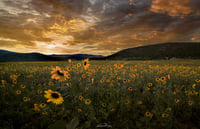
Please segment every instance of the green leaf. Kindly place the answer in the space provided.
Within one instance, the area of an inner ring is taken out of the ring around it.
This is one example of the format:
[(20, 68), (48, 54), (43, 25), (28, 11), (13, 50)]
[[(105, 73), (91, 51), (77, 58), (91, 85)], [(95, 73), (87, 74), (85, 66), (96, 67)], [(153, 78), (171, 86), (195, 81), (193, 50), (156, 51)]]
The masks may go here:
[(79, 122), (78, 118), (74, 118), (66, 125), (67, 129), (74, 129), (78, 126)]
[(91, 126), (91, 122), (90, 121), (86, 121), (84, 124), (84, 128), (89, 128)]
[(53, 124), (49, 125), (49, 129), (65, 129), (66, 123), (66, 122), (62, 120), (59, 120), (57, 121)]

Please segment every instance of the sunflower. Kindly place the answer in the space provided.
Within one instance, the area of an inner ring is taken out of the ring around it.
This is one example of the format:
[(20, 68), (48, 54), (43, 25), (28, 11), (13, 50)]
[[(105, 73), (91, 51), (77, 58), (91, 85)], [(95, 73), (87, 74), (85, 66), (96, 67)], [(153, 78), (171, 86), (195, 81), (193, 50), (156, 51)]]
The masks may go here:
[(15, 80), (14, 78), (13, 83), (16, 84), (17, 82), (16, 78)]
[(43, 92), (41, 90), (37, 90), (37, 93), (40, 94)]
[(84, 74), (81, 75), (82, 78), (86, 78), (86, 75)]
[(193, 84), (192, 87), (194, 90), (196, 88), (196, 84)]
[(86, 91), (90, 88), (87, 87), (85, 87), (85, 91)]
[(46, 104), (45, 103), (41, 103), (40, 106), (41, 108), (45, 108), (46, 106)]
[(44, 91), (45, 93), (44, 97), (48, 99), (47, 102), (52, 102), (56, 104), (57, 105), (63, 103), (64, 100), (63, 99), (60, 93), (56, 92), (57, 91), (47, 90), (49, 91)]
[(122, 78), (119, 76), (117, 76), (117, 80), (120, 80)]
[(72, 69), (69, 67), (66, 68), (67, 71), (71, 71)]
[(150, 117), (151, 119), (152, 115), (150, 112), (146, 112), (145, 115), (146, 117)]
[(82, 65), (79, 63), (75, 66), (80, 67)]
[(188, 101), (188, 105), (191, 105), (189, 106), (193, 105), (194, 102), (192, 101)]
[(132, 91), (132, 87), (128, 87), (128, 91)]
[(30, 98), (26, 97), (24, 97), (23, 100), (25, 102), (30, 101)]
[(70, 59), (68, 59), (68, 62), (71, 63), (73, 61)]
[(189, 91), (185, 91), (185, 95), (189, 95)]
[(125, 102), (126, 105), (130, 104), (130, 101), (127, 99)]
[(54, 84), (51, 80), (50, 82), (49, 80), (48, 85), (53, 85)]
[(153, 84), (151, 82), (147, 84), (149, 88), (150, 87), (154, 85)]
[(166, 90), (162, 90), (161, 93), (164, 94), (166, 93)]
[(102, 107), (106, 107), (107, 106), (106, 103), (102, 103), (102, 105), (101, 103)]
[(40, 108), (38, 108), (38, 104), (34, 104), (34, 110), (36, 111), (40, 111)]
[(51, 71), (52, 76), (50, 77), (53, 79), (54, 79), (58, 80), (63, 81), (70, 78), (70, 74), (66, 71), (61, 71), (60, 67), (56, 66), (56, 68), (53, 68), (53, 71)]
[(173, 100), (177, 103), (181, 102), (180, 101), (180, 100), (176, 98)]
[(79, 96), (79, 100), (81, 100), (82, 101), (84, 97), (83, 96)]
[(44, 112), (43, 110), (42, 115), (47, 115), (49, 113), (45, 111)]
[(162, 118), (166, 118), (170, 115), (169, 114), (163, 113), (162, 116)]
[(171, 77), (168, 73), (167, 78), (170, 80)]
[(151, 89), (148, 87), (144, 88), (148, 91)]
[(24, 85), (19, 86), (23, 89), (27, 86)]
[(127, 79), (123, 79), (123, 83), (127, 83), (129, 81)]
[(114, 64), (114, 67), (117, 68), (118, 66), (118, 64)]
[(158, 82), (162, 79), (159, 78), (154, 79), (157, 81), (155, 82)]
[(78, 112), (82, 112), (82, 109), (80, 108), (77, 109)]
[(166, 77), (161, 77), (160, 80), (162, 81), (166, 81)]
[(16, 94), (20, 95), (18, 94), (21, 94), (21, 92), (22, 91), (18, 90), (17, 89)]
[(92, 102), (91, 101), (90, 99), (86, 99), (85, 102), (86, 105), (88, 105)]
[(111, 112), (115, 111), (115, 108), (111, 108), (110, 110)]
[(123, 64), (119, 64), (118, 67), (118, 69), (120, 69), (124, 67), (124, 65)]
[(166, 113), (169, 114), (172, 110), (172, 108), (170, 106), (168, 109), (167, 107)]
[(138, 103), (139, 105), (143, 103), (142, 101), (137, 101), (137, 105)]
[(199, 79), (195, 79), (195, 82), (198, 82), (196, 83), (200, 82), (200, 80)]
[(104, 80), (102, 79), (101, 78), (100, 83), (104, 83)]
[(89, 59), (84, 59), (83, 64), (84, 69), (86, 70), (90, 65), (88, 62), (89, 62)]

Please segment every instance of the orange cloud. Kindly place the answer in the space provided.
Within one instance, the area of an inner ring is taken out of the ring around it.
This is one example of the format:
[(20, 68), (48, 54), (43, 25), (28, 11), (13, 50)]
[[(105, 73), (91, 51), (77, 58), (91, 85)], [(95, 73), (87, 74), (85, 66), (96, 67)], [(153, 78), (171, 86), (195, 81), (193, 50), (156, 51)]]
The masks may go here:
[(180, 17), (184, 18), (183, 17), (192, 13), (196, 13), (194, 9), (192, 8), (191, 4), (191, 0), (154, 0), (152, 3), (150, 10), (151, 11), (157, 13), (166, 13), (170, 16), (176, 16)]
[(67, 20), (64, 16), (58, 15), (56, 16), (55, 17), (55, 23), (50, 27), (49, 28), (51, 31), (59, 33), (74, 32), (78, 32), (87, 30), (90, 26), (94, 25), (90, 23), (80, 19), (75, 19)]
[(158, 31), (153, 31), (149, 32), (145, 32), (147, 33), (143, 32), (143, 33), (140, 32), (132, 35), (131, 38), (135, 40), (144, 41), (146, 40), (147, 41), (152, 39), (153, 38), (158, 35)]

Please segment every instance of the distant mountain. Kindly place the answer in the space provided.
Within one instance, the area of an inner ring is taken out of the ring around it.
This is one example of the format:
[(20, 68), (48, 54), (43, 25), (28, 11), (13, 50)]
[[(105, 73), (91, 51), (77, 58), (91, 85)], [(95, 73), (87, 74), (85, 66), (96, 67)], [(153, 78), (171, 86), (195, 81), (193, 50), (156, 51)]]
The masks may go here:
[(174, 58), (193, 59), (200, 59), (200, 43), (189, 42), (179, 43), (173, 42), (175, 43), (167, 43), (151, 45), (144, 46), (132, 48), (125, 49), (109, 56), (108, 56), (103, 59), (110, 60), (143, 60), (162, 59), (169, 59)]
[(5, 50), (0, 50), (0, 54), (4, 54), (11, 53), (16, 53), (14, 52), (13, 52)]
[(82, 54), (68, 55), (46, 55), (39, 53), (18, 53), (5, 50), (0, 50), (0, 62), (5, 61), (3, 62), (8, 61), (65, 61), (69, 59), (76, 60), (81, 60), (87, 58), (103, 58), (103, 56), (95, 55)]
[(5, 54), (0, 54), (0, 61), (59, 61), (59, 59), (57, 58), (52, 57), (38, 53), (3, 53)]
[(104, 57), (100, 55), (96, 55), (82, 54), (75, 54), (73, 55), (51, 55), (51, 57), (56, 57), (61, 59), (64, 60), (70, 59), (75, 60), (82, 60), (88, 58), (92, 59), (95, 58), (102, 58)]

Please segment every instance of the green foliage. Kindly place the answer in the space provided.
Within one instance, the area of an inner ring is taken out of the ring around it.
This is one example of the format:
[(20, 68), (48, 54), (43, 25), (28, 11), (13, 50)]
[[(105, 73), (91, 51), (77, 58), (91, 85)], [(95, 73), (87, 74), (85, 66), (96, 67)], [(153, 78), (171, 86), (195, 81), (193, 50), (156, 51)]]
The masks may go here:
[[(65, 129), (66, 123), (66, 122), (62, 120), (59, 120), (57, 121), (53, 124), (49, 125), (49, 129)], [(76, 129), (74, 128), (66, 128), (69, 129)], [(71, 127), (71, 126), (70, 125), (70, 127)]]
[(78, 118), (73, 118), (66, 126), (67, 129), (74, 129), (78, 126), (79, 122)]

